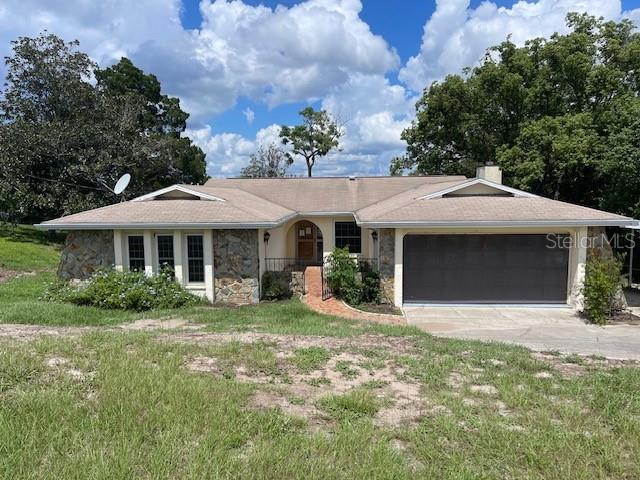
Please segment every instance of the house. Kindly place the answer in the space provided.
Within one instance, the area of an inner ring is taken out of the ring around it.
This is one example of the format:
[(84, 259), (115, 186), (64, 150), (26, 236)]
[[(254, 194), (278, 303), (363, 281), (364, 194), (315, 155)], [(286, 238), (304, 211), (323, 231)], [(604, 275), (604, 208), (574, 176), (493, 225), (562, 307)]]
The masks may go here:
[(69, 231), (59, 270), (62, 278), (85, 278), (97, 267), (115, 265), (116, 270), (139, 269), (154, 275), (164, 264), (174, 267), (177, 282), (215, 302), (258, 303), (262, 273), (268, 270), (302, 270), (309, 265), (320, 265), (335, 247), (347, 247), (354, 256), (373, 260), (379, 268), (384, 294), (394, 304), (567, 304), (580, 307), (580, 295), (589, 249), (608, 248), (607, 241), (593, 244), (607, 226), (632, 226), (634, 219), (545, 198), (502, 185), (500, 167), (490, 165), (478, 168), (477, 178), (469, 179), (461, 176), (240, 179), (211, 179), (203, 185), (174, 185), (128, 201), (43, 222), (38, 228)]

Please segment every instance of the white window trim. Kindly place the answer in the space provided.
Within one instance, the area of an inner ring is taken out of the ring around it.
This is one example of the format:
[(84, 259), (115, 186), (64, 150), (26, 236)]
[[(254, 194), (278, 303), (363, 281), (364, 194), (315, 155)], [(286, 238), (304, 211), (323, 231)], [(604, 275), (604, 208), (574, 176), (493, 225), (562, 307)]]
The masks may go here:
[(195, 233), (190, 233), (184, 234), (183, 249), (183, 271), (185, 286), (187, 288), (192, 287), (198, 289), (205, 288), (206, 284), (206, 274), (203, 282), (193, 282), (189, 281), (189, 267), (188, 244), (188, 237), (201, 237), (203, 246), (203, 255), (202, 259), (205, 270), (206, 270), (205, 253), (205, 242), (204, 233), (197, 232)]
[(349, 252), (349, 254), (352, 258), (356, 258), (363, 255), (364, 248), (363, 241), (363, 231), (362, 233), (363, 228), (359, 225), (357, 221), (353, 220), (334, 220), (333, 225), (333, 240), (334, 248), (337, 248), (337, 242), (336, 223), (355, 223), (360, 229), (360, 253), (355, 253)]
[[(143, 245), (144, 261), (146, 266), (148, 259), (148, 255), (152, 252), (147, 252), (144, 246), (144, 232), (131, 232), (126, 234), (125, 239), (125, 243), (123, 251), (123, 269), (127, 271), (131, 271), (130, 266), (129, 241), (129, 237), (143, 237)], [(144, 274), (144, 267), (142, 270)]]
[(155, 266), (158, 273), (160, 273), (162, 266), (160, 265), (159, 248), (158, 242), (160, 237), (170, 237), (172, 242), (173, 248), (173, 255), (174, 267), (175, 269), (176, 255), (175, 246), (175, 242), (173, 232), (166, 233), (164, 232), (158, 232), (154, 233), (155, 241), (153, 242), (155, 251), (156, 252), (154, 256), (155, 260)]

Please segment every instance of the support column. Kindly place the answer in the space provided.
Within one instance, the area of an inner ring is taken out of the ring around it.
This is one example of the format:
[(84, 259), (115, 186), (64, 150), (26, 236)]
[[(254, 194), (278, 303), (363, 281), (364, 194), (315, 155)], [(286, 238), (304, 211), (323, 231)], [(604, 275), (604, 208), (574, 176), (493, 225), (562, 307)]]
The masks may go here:
[(265, 259), (267, 255), (268, 244), (264, 242), (264, 237), (265, 229), (258, 229), (258, 248), (259, 270), (259, 281), (261, 284), (263, 274), (265, 270), (265, 263), (266, 263)]
[(121, 272), (124, 270), (123, 240), (123, 235), (121, 230), (113, 230), (114, 240), (114, 262), (115, 270)]
[(583, 289), (585, 277), (587, 257), (588, 231), (588, 227), (579, 227), (576, 231), (573, 238), (573, 244), (570, 257), (571, 269), (569, 276), (571, 280), (570, 292), (568, 302), (571, 305), (579, 311), (582, 311), (584, 307)]
[(183, 240), (182, 231), (177, 230), (173, 232), (174, 256), (174, 265), (175, 279), (179, 284), (184, 285), (184, 269)]
[(144, 244), (145, 268), (145, 276), (152, 276), (154, 272), (154, 250), (153, 246), (154, 240), (154, 236), (152, 232), (146, 229), (143, 234)]
[(215, 302), (214, 287), (214, 276), (213, 253), (213, 234), (212, 230), (205, 230), (203, 235), (204, 263), (205, 291), (206, 296), (211, 302)]
[(406, 232), (402, 229), (395, 229), (395, 257), (394, 280), (394, 304), (398, 307), (402, 307), (403, 301), (403, 239)]

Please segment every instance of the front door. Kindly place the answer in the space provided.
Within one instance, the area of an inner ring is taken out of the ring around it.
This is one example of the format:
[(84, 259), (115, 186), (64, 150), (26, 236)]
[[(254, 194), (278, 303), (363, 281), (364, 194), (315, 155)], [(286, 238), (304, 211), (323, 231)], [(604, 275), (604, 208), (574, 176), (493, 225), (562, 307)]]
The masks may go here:
[(298, 259), (304, 262), (311, 263), (315, 261), (315, 255), (316, 241), (315, 226), (312, 222), (302, 221), (296, 224), (297, 254)]

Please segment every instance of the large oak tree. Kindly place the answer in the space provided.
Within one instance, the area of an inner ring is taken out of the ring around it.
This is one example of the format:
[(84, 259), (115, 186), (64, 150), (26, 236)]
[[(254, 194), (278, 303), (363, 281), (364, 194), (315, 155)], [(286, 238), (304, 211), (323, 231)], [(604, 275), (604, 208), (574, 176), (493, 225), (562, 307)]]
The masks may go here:
[(206, 179), (204, 153), (187, 138), (182, 137), (188, 115), (180, 109), (178, 100), (161, 94), (159, 81), (152, 75), (146, 75), (127, 59), (105, 70), (100, 70), (88, 56), (78, 50), (78, 42), (66, 42), (53, 34), (44, 34), (34, 38), (22, 37), (12, 43), (13, 54), (6, 58), (7, 78), (0, 100), (0, 214), (13, 221), (36, 221), (112, 203), (119, 199), (109, 190), (121, 174), (131, 172), (133, 180), (125, 196), (129, 197), (177, 182), (200, 182)]
[(392, 161), (391, 173), (444, 174), (473, 174), (476, 164), (492, 161), (503, 166), (505, 182), (522, 189), (554, 198), (612, 210), (626, 215), (640, 214), (640, 150), (638, 113), (640, 108), (640, 37), (631, 21), (607, 22), (585, 14), (569, 14), (566, 19), (571, 33), (532, 40), (517, 48), (509, 39), (488, 51), (480, 65), (459, 75), (451, 75), (427, 88), (416, 105), (417, 117), (401, 136), (407, 143), (406, 155)]

